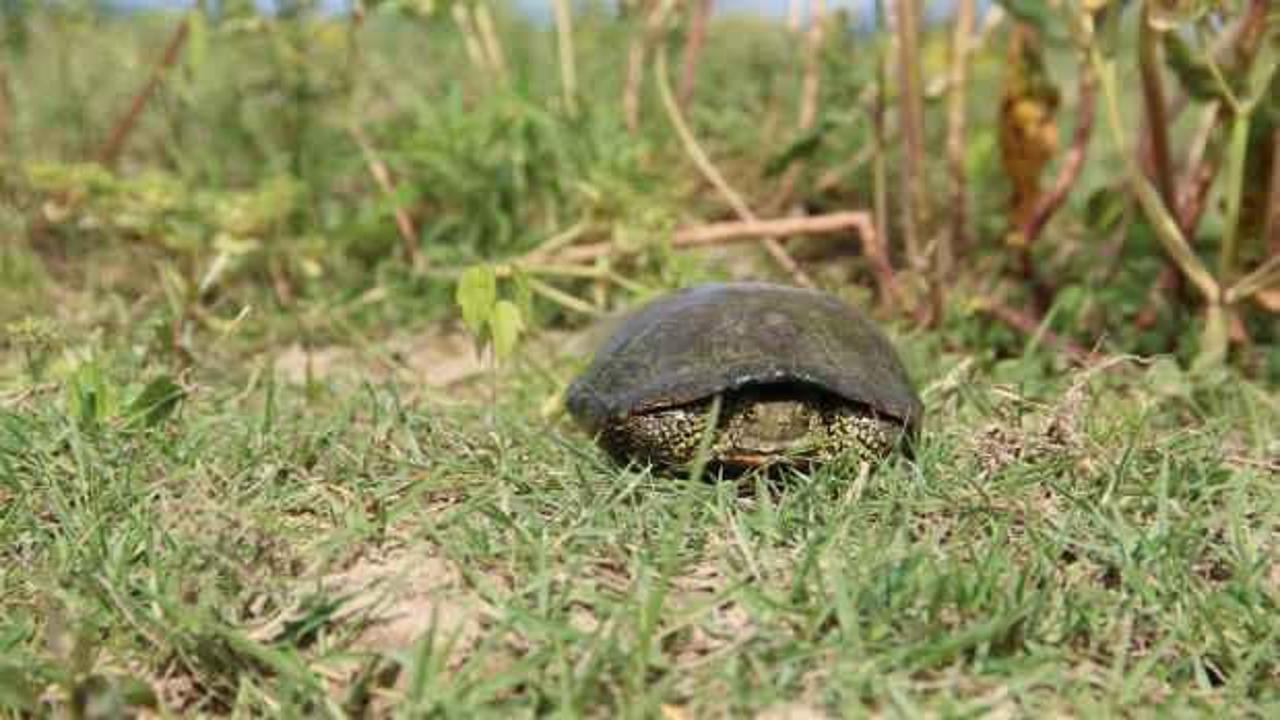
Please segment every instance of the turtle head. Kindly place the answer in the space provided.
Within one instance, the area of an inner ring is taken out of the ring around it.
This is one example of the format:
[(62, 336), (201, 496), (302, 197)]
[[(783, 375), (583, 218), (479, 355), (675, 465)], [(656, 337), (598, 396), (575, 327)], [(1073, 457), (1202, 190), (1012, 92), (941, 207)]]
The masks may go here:
[(771, 388), (767, 391), (746, 392), (740, 395), (737, 411), (730, 414), (722, 425), (720, 444), (730, 456), (769, 458), (802, 449), (814, 439), (814, 432), (821, 422), (821, 409), (807, 394), (794, 394), (780, 388)]

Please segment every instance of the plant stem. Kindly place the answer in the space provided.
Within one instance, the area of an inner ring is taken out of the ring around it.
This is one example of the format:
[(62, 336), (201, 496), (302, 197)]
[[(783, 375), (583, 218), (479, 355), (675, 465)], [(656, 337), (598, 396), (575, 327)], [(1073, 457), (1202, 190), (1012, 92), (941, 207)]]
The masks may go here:
[(1240, 215), (1244, 190), (1243, 184), (1249, 129), (1251, 123), (1249, 111), (1234, 115), (1227, 160), (1228, 174), (1226, 178), (1225, 199), (1227, 204), (1224, 221), (1225, 225), (1220, 252), (1218, 272), (1220, 284), (1229, 286), (1234, 276), (1237, 255)]
[(922, 270), (929, 262), (924, 256), (923, 239), (928, 232), (928, 219), (929, 215), (924, 172), (923, 102), (921, 94), (919, 32), (918, 26), (919, 0), (896, 0), (894, 18), (898, 53), (899, 107), (903, 156), (902, 178), (902, 193), (904, 232), (908, 259), (913, 269)]
[[(876, 91), (871, 112), (873, 128), (873, 208), (876, 226), (876, 235), (887, 257), (889, 253), (888, 205), (887, 130), (886, 126), (887, 114), (888, 62), (889, 49), (878, 44), (876, 55)], [(883, 27), (887, 18), (884, 0), (876, 0), (875, 5), (877, 27)], [(893, 296), (884, 292), (882, 287), (880, 299), (882, 305), (888, 308), (894, 300)]]
[[(641, 88), (643, 83), (645, 59), (650, 45), (660, 29), (673, 3), (669, 0), (649, 0), (649, 12), (644, 14), (642, 24), (632, 32), (628, 52), (628, 61), (622, 101), (625, 127), (632, 133), (638, 131), (639, 121)], [(645, 4), (641, 3), (642, 11)]]
[(505, 57), (488, 4), (484, 2), (478, 2), (473, 9), (477, 28), (491, 67), (500, 81), (505, 81), (508, 75)]
[(163, 53), (147, 81), (134, 97), (127, 111), (120, 117), (97, 156), (98, 162), (109, 168), (114, 166), (147, 103), (159, 87), (168, 71), (175, 63), (189, 33), (189, 20), (185, 16), (175, 28)]
[(1027, 244), (1031, 245), (1053, 215), (1061, 206), (1070, 193), (1083, 169), (1091, 139), (1095, 113), (1096, 97), (1096, 73), (1091, 66), (1087, 49), (1081, 58), (1079, 84), (1077, 95), (1076, 122), (1071, 146), (1060, 167), (1051, 189), (1040, 196), (1019, 231)]
[(1225, 294), (1225, 301), (1230, 304), (1241, 301), (1259, 292), (1267, 290), (1280, 284), (1280, 254), (1275, 254), (1257, 268), (1231, 286)]
[(1138, 44), (1138, 61), (1147, 127), (1151, 143), (1151, 158), (1155, 183), (1166, 206), (1171, 208), (1176, 207), (1173, 185), (1173, 172), (1170, 156), (1168, 132), (1169, 125), (1159, 63), (1158, 35), (1151, 22), (1151, 0), (1145, 0), (1142, 14), (1139, 19)]
[(693, 0), (691, 23), (684, 47), (680, 80), (677, 93), (678, 103), (681, 108), (687, 110), (693, 95), (699, 62), (704, 44), (707, 26), (713, 5), (713, 0)]
[(1095, 46), (1090, 49), (1090, 55), (1105, 96), (1108, 122), (1115, 142), (1121, 153), (1130, 184), (1161, 243), (1182, 271), (1196, 286), (1211, 305), (1220, 302), (1221, 291), (1217, 282), (1188, 244), (1177, 222), (1141, 171), (1134, 155), (1126, 143), (1119, 109), (1114, 77), (1114, 65), (1104, 60), (1099, 49)]
[(951, 178), (951, 233), (941, 240), (938, 248), (937, 281), (949, 278), (954, 270), (956, 253), (967, 246), (968, 204), (966, 174), (965, 169), (967, 92), (969, 44), (974, 22), (974, 0), (958, 0), (951, 38), (946, 147)]
[(10, 118), (12, 110), (10, 102), (11, 95), (9, 79), (8, 68), (4, 60), (0, 58), (0, 161), (8, 161), (10, 125)]
[(805, 68), (802, 83), (801, 98), (798, 125), (801, 130), (806, 130), (812, 127), (816, 118), (820, 87), (821, 49), (823, 38), (823, 29), (826, 11), (824, 0), (809, 0), (808, 29), (806, 36), (806, 47)]
[(577, 114), (577, 90), (576, 67), (573, 39), (572, 14), (569, 5), (569, 0), (553, 0), (557, 34), (559, 60), (563, 93), (566, 110), (572, 115)]
[(485, 53), (477, 36), (477, 32), (468, 9), (463, 3), (454, 3), (451, 8), (451, 14), (462, 35), (465, 49), (469, 59), (476, 68), (486, 72), (491, 69), (486, 58)]

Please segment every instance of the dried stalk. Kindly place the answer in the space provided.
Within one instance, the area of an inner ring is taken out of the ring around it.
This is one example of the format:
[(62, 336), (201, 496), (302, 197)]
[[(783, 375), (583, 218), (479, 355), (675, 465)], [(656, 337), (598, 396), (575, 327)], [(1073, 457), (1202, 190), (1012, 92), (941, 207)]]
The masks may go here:
[(1256, 269), (1240, 279), (1224, 293), (1224, 302), (1229, 305), (1246, 299), (1253, 295), (1280, 285), (1280, 255), (1273, 255)]
[(643, 71), (645, 50), (644, 31), (640, 30), (632, 32), (629, 44), (627, 70), (622, 99), (624, 122), (628, 130), (633, 133), (638, 129), (640, 88), (643, 80)]
[(788, 5), (788, 19), (787, 26), (790, 31), (798, 33), (801, 23), (801, 0), (789, 0)]
[(560, 250), (574, 242), (590, 229), (590, 224), (584, 220), (574, 224), (553, 236), (522, 256), (519, 262), (526, 263), (534, 263), (539, 262), (555, 254)]
[(640, 101), (644, 75), (645, 58), (652, 43), (673, 4), (672, 0), (650, 0), (650, 11), (646, 14), (642, 28), (632, 33), (628, 51), (628, 62), (622, 102), (625, 126), (633, 134), (639, 126)]
[[(816, 216), (749, 221), (731, 221), (679, 229), (672, 236), (671, 246), (683, 249), (729, 244), (767, 237), (836, 234), (852, 229), (857, 231), (877, 283), (878, 291), (883, 298), (898, 299), (896, 279), (871, 215), (864, 211), (846, 211)], [(581, 226), (575, 226), (545, 243), (544, 248), (551, 246), (553, 242), (564, 249), (554, 253), (540, 249), (522, 258), (521, 265), (550, 259), (557, 263), (586, 263), (627, 251), (608, 241), (570, 247), (563, 247), (581, 234)]]
[(680, 80), (677, 93), (678, 104), (683, 109), (687, 109), (692, 98), (702, 49), (704, 45), (707, 26), (713, 5), (713, 0), (693, 0), (691, 23), (684, 45)]
[(7, 65), (0, 60), (0, 161), (7, 159), (10, 127), (10, 119), (12, 111), (11, 100), (11, 92)]
[(894, 4), (895, 33), (898, 53), (899, 109), (903, 157), (902, 180), (902, 205), (905, 244), (909, 263), (917, 270), (923, 270), (929, 264), (924, 251), (924, 238), (928, 232), (929, 209), (925, 184), (924, 136), (920, 70), (919, 23), (919, 0), (897, 0)]
[[(715, 186), (741, 219), (748, 221), (757, 221), (758, 219), (743, 198), (731, 187), (711, 161), (696, 140), (677, 106), (667, 75), (667, 62), (665, 49), (660, 48), (657, 54), (655, 70), (659, 94), (664, 108), (688, 155), (711, 184)], [(814, 287), (813, 282), (775, 237), (767, 236), (760, 241), (774, 261), (790, 274), (795, 283), (803, 287)]]
[(187, 39), (189, 31), (189, 21), (185, 16), (175, 28), (165, 48), (161, 58), (154, 68), (146, 83), (134, 97), (127, 111), (117, 122), (98, 154), (97, 159), (104, 166), (109, 168), (114, 166), (120, 155), (145, 106), (159, 87), (168, 71), (177, 60), (180, 52)]
[(563, 306), (593, 317), (602, 315), (601, 311), (572, 295), (530, 276), (526, 281), (533, 292)]
[[(394, 199), (397, 193), (389, 171), (386, 165), (377, 154), (369, 139), (360, 126), (352, 122), (347, 128), (349, 133), (361, 151), (371, 175), (384, 194), (389, 199)], [(421, 258), (417, 241), (418, 235), (411, 218), (404, 208), (398, 205), (393, 210), (397, 229), (401, 238), (406, 258), (413, 267), (420, 267)]]
[(967, 185), (965, 167), (966, 123), (966, 106), (969, 44), (974, 22), (974, 0), (958, 0), (951, 41), (946, 145), (951, 179), (951, 236), (942, 240), (938, 248), (938, 280), (949, 278), (953, 272), (956, 254), (968, 245)]
[(809, 0), (809, 25), (806, 37), (806, 51), (804, 77), (802, 81), (801, 100), (798, 125), (802, 131), (811, 128), (815, 122), (818, 104), (820, 84), (821, 51), (826, 12), (824, 0)]
[[(874, 224), (869, 213), (862, 211), (846, 211), (822, 215), (764, 220), (729, 221), (679, 229), (672, 235), (672, 245), (681, 248), (688, 248), (719, 245), (769, 237), (797, 235), (818, 235), (838, 233), (853, 229), (857, 231), (864, 241), (875, 236)], [(552, 255), (558, 262), (585, 262), (619, 252), (615, 243), (606, 241), (566, 248)]]
[(568, 0), (553, 0), (557, 33), (558, 51), (563, 94), (566, 110), (571, 114), (577, 114), (577, 90), (576, 65), (573, 38), (572, 16)]
[[(878, 48), (876, 55), (876, 88), (871, 115), (873, 127), (873, 208), (876, 225), (876, 234), (885, 256), (889, 255), (887, 247), (889, 241), (888, 218), (888, 167), (887, 108), (888, 66), (887, 57), (890, 53), (889, 49)], [(882, 27), (886, 19), (884, 0), (875, 0), (877, 26)], [(889, 307), (896, 296), (885, 292), (883, 287), (879, 298), (882, 306)]]
[(487, 4), (479, 1), (472, 10), (483, 46), (490, 65), (500, 81), (506, 81), (508, 75), (505, 57), (495, 26), (493, 19)]
[(485, 72), (492, 71), (479, 38), (467, 6), (461, 3), (454, 3), (451, 8), (451, 14), (463, 38), (465, 50), (471, 63), (477, 68)]

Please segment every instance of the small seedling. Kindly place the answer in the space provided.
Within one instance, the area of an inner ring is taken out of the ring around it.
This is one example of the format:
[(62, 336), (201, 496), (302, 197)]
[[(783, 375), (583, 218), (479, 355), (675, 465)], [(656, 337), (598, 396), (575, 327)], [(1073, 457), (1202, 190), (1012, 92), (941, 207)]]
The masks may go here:
[(459, 280), (455, 298), (465, 323), (474, 340), (477, 354), (483, 358), (486, 350), (491, 350), (491, 402), (496, 403), (496, 386), (498, 367), (514, 355), (521, 336), (526, 329), (525, 316), (517, 302), (506, 299), (499, 299), (497, 275), (493, 267), (488, 265), (476, 265), (464, 271)]
[(24, 370), (31, 382), (35, 383), (41, 380), (50, 360), (61, 344), (61, 338), (57, 328), (49, 318), (37, 318), (29, 316), (19, 321), (7, 324), (4, 330), (10, 345), (19, 349), (23, 356)]

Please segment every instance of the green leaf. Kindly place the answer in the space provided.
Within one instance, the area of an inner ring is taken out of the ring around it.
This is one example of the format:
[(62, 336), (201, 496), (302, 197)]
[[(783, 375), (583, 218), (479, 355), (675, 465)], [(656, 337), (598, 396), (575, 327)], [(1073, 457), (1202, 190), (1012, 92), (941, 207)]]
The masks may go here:
[(1207, 62), (1177, 32), (1169, 32), (1162, 35), (1166, 61), (1189, 96), (1203, 102), (1220, 99), (1222, 95), (1221, 90)]
[(481, 337), (486, 324), (490, 322), (493, 315), (497, 294), (496, 285), (496, 276), (492, 267), (485, 265), (477, 265), (465, 270), (459, 280), (455, 299), (462, 313), (464, 321), (468, 328), (477, 338)]
[(98, 427), (101, 422), (112, 416), (115, 408), (113, 386), (105, 380), (97, 363), (88, 361), (74, 371), (67, 388), (69, 411), (83, 430), (90, 431)]
[(810, 158), (820, 149), (826, 134), (830, 127), (829, 121), (818, 124), (802, 133), (779, 153), (775, 155), (768, 160), (764, 169), (764, 175), (769, 178), (776, 177), (786, 170), (793, 163)]
[(1039, 32), (1048, 35), (1055, 26), (1052, 8), (1042, 0), (998, 0), (998, 4), (1007, 12), (1016, 19), (1030, 25)]
[(185, 390), (167, 375), (155, 378), (135, 397), (128, 409), (131, 425), (141, 425), (147, 428), (155, 427), (172, 415), (186, 395)]
[(1113, 186), (1108, 185), (1100, 188), (1092, 193), (1086, 201), (1086, 221), (1091, 230), (1100, 233), (1108, 233), (1115, 229), (1123, 217), (1129, 203), (1129, 199), (1127, 195)]
[(493, 309), (492, 323), (495, 354), (499, 360), (503, 360), (511, 356), (516, 347), (520, 335), (526, 327), (519, 309), (512, 301), (503, 300), (496, 303)]

